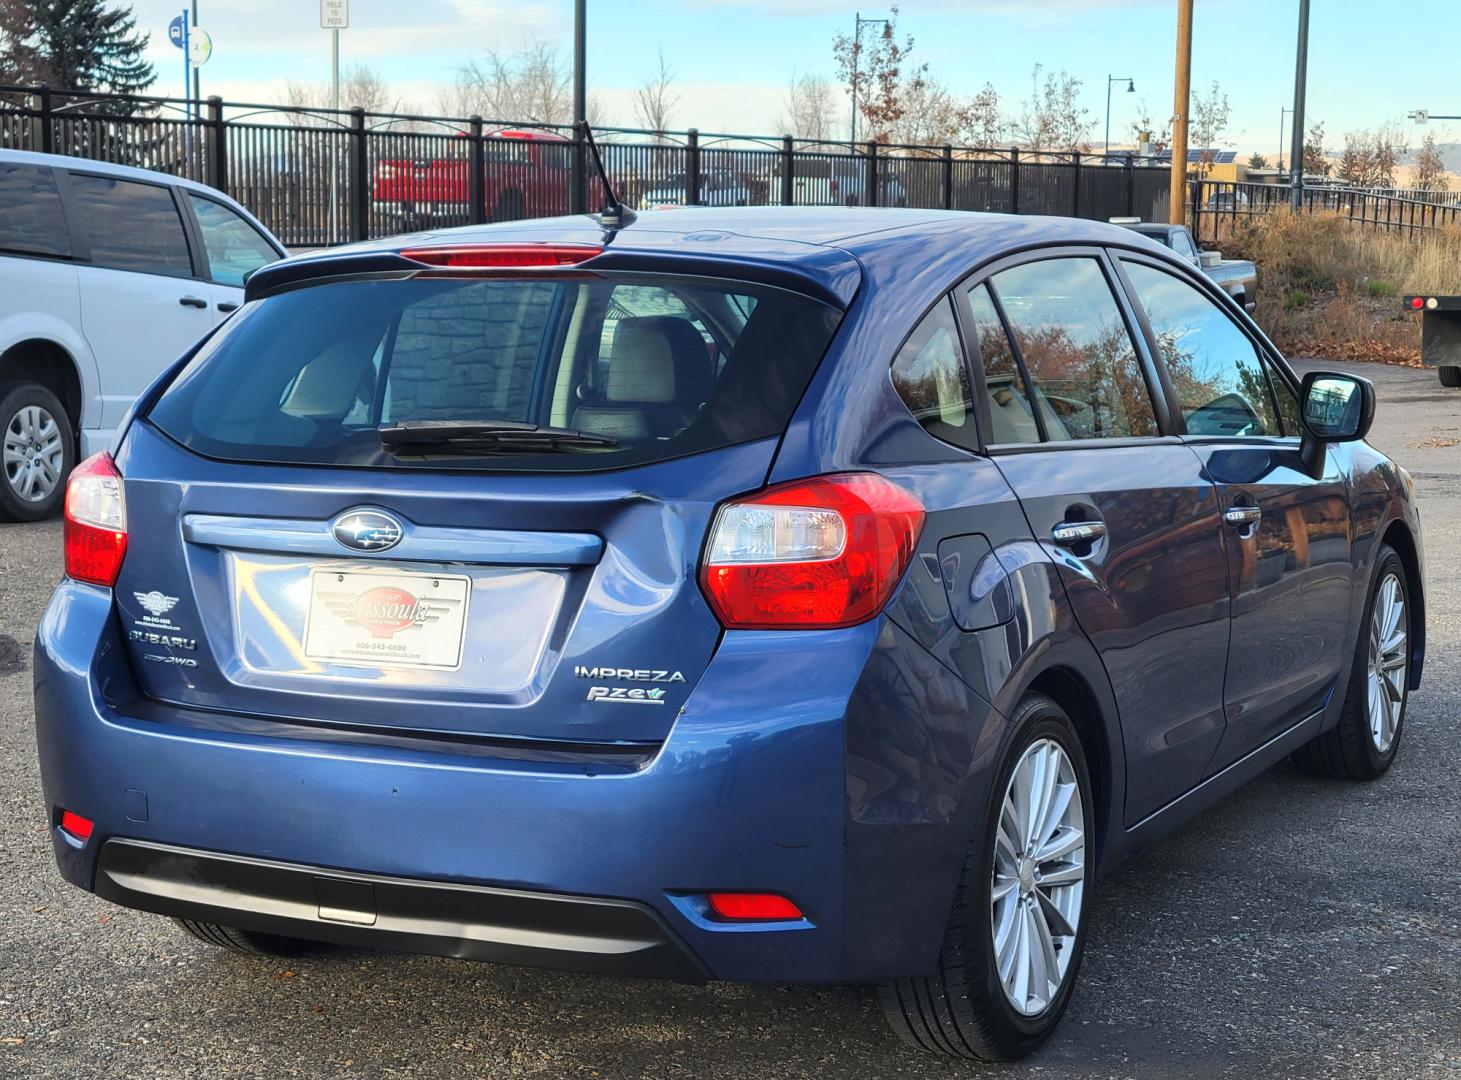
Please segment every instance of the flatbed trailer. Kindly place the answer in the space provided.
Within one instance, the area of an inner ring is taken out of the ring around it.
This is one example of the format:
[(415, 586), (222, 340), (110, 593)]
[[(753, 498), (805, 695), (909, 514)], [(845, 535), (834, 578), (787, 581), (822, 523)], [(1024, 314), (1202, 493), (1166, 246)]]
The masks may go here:
[(1437, 368), (1441, 385), (1452, 388), (1461, 387), (1461, 295), (1445, 296), (1414, 295), (1405, 297), (1403, 302), (1406, 310), (1421, 313), (1422, 340), (1421, 359), (1424, 366)]

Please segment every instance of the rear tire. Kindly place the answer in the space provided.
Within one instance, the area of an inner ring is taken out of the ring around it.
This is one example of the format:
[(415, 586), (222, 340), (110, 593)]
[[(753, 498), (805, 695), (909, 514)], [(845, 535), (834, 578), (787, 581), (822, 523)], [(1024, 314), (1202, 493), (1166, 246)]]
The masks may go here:
[[(1401, 740), (1408, 690), (1411, 609), (1405, 568), (1397, 553), (1387, 545), (1381, 547), (1375, 575), (1366, 604), (1338, 725), (1296, 750), (1291, 759), (1296, 768), (1309, 775), (1334, 779), (1371, 780), (1383, 775), (1393, 762)], [(1391, 631), (1377, 623), (1377, 604), (1383, 617), (1392, 596), (1397, 596), (1401, 608)], [(1383, 716), (1376, 711), (1379, 706), (1389, 711)]]
[(305, 940), (279, 936), (225, 926), (218, 924), (180, 918), (173, 918), (174, 923), (192, 937), (207, 944), (232, 951), (254, 955), (280, 957), (297, 955), (322, 949), (323, 945)]
[(37, 521), (54, 516), (62, 508), (67, 478), (76, 464), (77, 449), (73, 427), (65, 408), (52, 391), (36, 382), (0, 384), (0, 520), (16, 522)]
[[(1023, 701), (1012, 717), (1014, 734), (995, 775), (981, 833), (967, 854), (934, 974), (894, 980), (879, 987), (880, 1005), (898, 1037), (913, 1047), (949, 1056), (990, 1061), (1010, 1061), (1029, 1055), (1051, 1035), (1065, 1010), (1077, 977), (1085, 935), (1092, 874), (1094, 808), (1086, 760), (1070, 720), (1054, 700), (1034, 693)], [(1027, 816), (1046, 837), (1017, 852), (1008, 839), (1028, 830), (1013, 814), (1016, 771), (1024, 778), (1052, 774), (1057, 778), (1044, 812)], [(1021, 942), (1039, 951), (1040, 963), (1034, 968), (1021, 963)], [(1030, 976), (1021, 991), (1018, 972), (1022, 966)], [(1056, 983), (1048, 976), (1050, 959), (1055, 960)], [(1062, 935), (1061, 924), (1075, 933)], [(1040, 858), (1040, 849), (1055, 854)]]
[(1448, 365), (1439, 367), (1438, 372), (1441, 385), (1450, 388), (1461, 387), (1461, 366)]

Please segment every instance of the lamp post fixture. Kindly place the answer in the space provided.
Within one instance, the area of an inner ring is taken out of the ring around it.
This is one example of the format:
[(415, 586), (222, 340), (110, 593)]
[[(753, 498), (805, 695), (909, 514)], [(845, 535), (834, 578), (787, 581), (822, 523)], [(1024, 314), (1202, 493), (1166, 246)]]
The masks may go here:
[(858, 62), (860, 50), (861, 30), (864, 25), (882, 25), (885, 29), (890, 25), (887, 19), (861, 17), (860, 13), (855, 13), (855, 27), (852, 52), (853, 60), (851, 93), (852, 101), (849, 146), (855, 151), (856, 147)]
[(1128, 83), (1126, 92), (1134, 94), (1134, 80), (1129, 77), (1114, 77), (1108, 76), (1106, 119), (1104, 149), (1104, 156), (1109, 157), (1110, 143), (1110, 129), (1112, 102), (1111, 95), (1113, 84), (1124, 81)]

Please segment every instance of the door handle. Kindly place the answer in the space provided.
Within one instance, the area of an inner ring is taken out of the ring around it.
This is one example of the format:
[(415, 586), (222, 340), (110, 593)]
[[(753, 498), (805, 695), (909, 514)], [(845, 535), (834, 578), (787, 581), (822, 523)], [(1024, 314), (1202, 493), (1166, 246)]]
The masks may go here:
[(224, 301), (217, 304), (217, 310), (224, 313), (230, 313), (238, 309), (240, 305), (235, 302)]
[(1255, 524), (1261, 519), (1262, 512), (1260, 507), (1236, 506), (1224, 512), (1224, 520), (1226, 524), (1236, 527), (1244, 527)]
[(1092, 542), (1105, 536), (1107, 532), (1106, 523), (1099, 521), (1085, 521), (1081, 522), (1064, 522), (1055, 526), (1051, 532), (1052, 541), (1059, 546), (1070, 547)]
[(207, 301), (201, 298), (193, 296), (184, 296), (179, 299), (179, 305), (202, 309), (206, 309), (207, 305)]

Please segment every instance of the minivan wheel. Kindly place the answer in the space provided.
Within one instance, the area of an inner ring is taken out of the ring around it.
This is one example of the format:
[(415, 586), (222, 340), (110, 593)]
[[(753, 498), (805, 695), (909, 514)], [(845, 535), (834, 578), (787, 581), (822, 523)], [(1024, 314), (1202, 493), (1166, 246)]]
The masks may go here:
[(192, 937), (210, 945), (248, 954), (270, 956), (292, 956), (321, 949), (323, 945), (305, 940), (279, 936), (183, 918), (174, 918), (173, 922)]
[(1337, 779), (1370, 780), (1387, 772), (1399, 748), (1408, 696), (1411, 614), (1405, 568), (1397, 553), (1387, 545), (1381, 547), (1375, 577), (1368, 598), (1338, 724), (1299, 749), (1291, 757), (1296, 768), (1311, 775)]
[(70, 420), (62, 404), (50, 390), (36, 383), (15, 383), (0, 386), (0, 520), (19, 521), (38, 521), (54, 515), (60, 508), (64, 498), (66, 478), (76, 463), (76, 445)]
[(880, 1005), (897, 1035), (914, 1047), (947, 1055), (993, 1061), (1012, 1061), (1033, 1052), (1050, 1036), (1065, 1010), (1077, 975), (1083, 946), (1092, 868), (1093, 804), (1086, 760), (1069, 719), (1055, 700), (1033, 693), (1022, 702), (1012, 718), (1015, 734), (1003, 756), (983, 821), (987, 824), (966, 857), (935, 973), (892, 981), (879, 987)]
[(1447, 365), (1438, 367), (1439, 380), (1442, 385), (1449, 388), (1461, 387), (1461, 366)]

